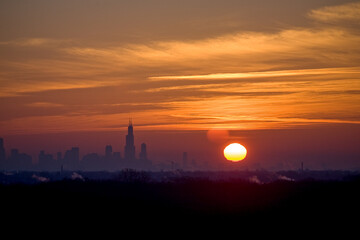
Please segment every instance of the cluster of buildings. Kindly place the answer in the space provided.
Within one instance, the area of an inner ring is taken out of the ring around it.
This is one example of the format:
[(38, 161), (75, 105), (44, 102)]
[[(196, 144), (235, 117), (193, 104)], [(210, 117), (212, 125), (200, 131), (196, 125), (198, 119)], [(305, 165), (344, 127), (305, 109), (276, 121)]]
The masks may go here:
[(10, 154), (7, 158), (6, 154), (3, 139), (0, 137), (0, 170), (45, 170), (49, 171), (70, 170), (83, 170), (87, 171), (104, 170), (108, 170), (112, 171), (127, 168), (151, 170), (152, 166), (151, 161), (148, 160), (147, 153), (146, 144), (142, 143), (139, 155), (137, 158), (135, 152), (133, 126), (132, 122), (130, 119), (128, 129), (128, 133), (126, 136), (126, 143), (124, 149), (124, 156), (122, 157), (120, 152), (113, 152), (111, 144), (106, 146), (104, 155), (100, 155), (96, 153), (85, 154), (80, 161), (80, 149), (77, 147), (73, 147), (65, 152), (64, 155), (59, 151), (54, 158), (53, 154), (49, 154), (44, 151), (40, 151), (37, 164), (33, 164), (31, 156), (25, 153), (20, 153), (18, 149), (11, 149)]

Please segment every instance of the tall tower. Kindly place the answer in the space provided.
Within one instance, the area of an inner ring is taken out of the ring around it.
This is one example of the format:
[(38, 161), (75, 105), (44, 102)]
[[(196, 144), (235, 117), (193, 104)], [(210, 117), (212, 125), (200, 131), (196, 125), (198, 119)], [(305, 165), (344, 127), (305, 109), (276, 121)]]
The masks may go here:
[(5, 161), (6, 158), (4, 145), (3, 140), (3, 138), (0, 138), (0, 163)]
[(111, 159), (112, 155), (112, 146), (110, 145), (106, 145), (105, 150), (105, 158), (107, 159)]
[(6, 166), (5, 167), (6, 163), (5, 165), (6, 159), (5, 150), (3, 140), (3, 138), (0, 138), (0, 170), (5, 170)]
[(126, 136), (126, 144), (124, 149), (125, 155), (125, 160), (134, 160), (135, 158), (135, 150), (134, 141), (133, 128), (132, 121), (133, 120), (129, 119), (128, 133)]
[(141, 145), (140, 160), (146, 161), (147, 159), (147, 154), (146, 145), (147, 144), (143, 143)]

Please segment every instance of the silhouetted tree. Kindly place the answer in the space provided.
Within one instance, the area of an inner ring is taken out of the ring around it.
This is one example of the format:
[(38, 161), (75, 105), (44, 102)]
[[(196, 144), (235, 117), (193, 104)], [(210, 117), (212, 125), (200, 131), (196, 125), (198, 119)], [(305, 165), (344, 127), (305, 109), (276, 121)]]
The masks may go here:
[(143, 171), (137, 171), (133, 169), (124, 169), (119, 174), (118, 173), (117, 180), (121, 182), (132, 183), (139, 183), (139, 182), (143, 183), (148, 182), (150, 181), (150, 177), (149, 174)]

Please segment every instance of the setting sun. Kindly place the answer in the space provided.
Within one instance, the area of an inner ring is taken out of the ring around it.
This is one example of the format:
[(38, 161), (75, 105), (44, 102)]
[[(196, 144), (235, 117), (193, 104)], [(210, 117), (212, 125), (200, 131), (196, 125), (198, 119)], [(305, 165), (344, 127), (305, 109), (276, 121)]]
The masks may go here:
[(224, 155), (227, 160), (235, 162), (243, 160), (246, 156), (247, 152), (246, 148), (242, 145), (238, 143), (231, 143), (233, 144), (229, 144), (224, 150)]

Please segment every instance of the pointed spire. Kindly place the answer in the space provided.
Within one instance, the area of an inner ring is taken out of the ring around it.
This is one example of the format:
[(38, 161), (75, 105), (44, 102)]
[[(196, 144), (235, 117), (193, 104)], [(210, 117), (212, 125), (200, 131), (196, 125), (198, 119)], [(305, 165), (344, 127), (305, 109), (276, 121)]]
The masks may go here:
[(129, 117), (129, 126), (132, 126), (132, 119), (133, 118)]

